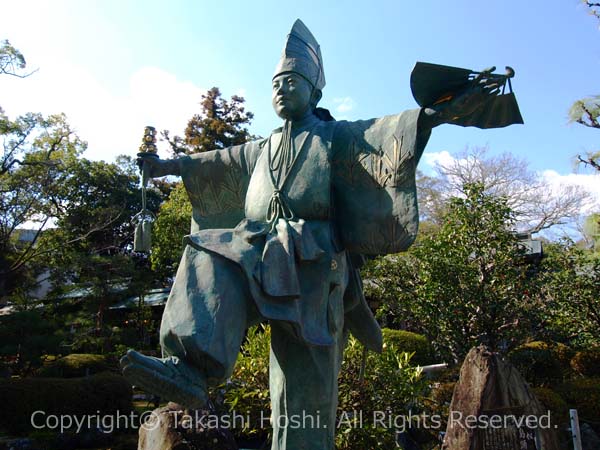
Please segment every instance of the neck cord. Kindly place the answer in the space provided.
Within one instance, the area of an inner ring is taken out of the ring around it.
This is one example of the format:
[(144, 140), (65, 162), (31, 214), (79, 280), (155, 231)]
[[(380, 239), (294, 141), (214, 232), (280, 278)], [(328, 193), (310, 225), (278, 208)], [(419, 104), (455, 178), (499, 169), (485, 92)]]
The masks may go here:
[(289, 208), (282, 192), (289, 175), (305, 145), (307, 139), (312, 133), (316, 124), (307, 132), (302, 141), (299, 150), (294, 154), (295, 145), (293, 137), (291, 135), (291, 122), (286, 119), (282, 133), (281, 140), (274, 155), (272, 155), (271, 148), (271, 141), (269, 138), (268, 147), (269, 171), (274, 190), (270, 200), (266, 216), (267, 222), (271, 227), (271, 233), (275, 228), (277, 223), (281, 217), (286, 221), (291, 220), (295, 217), (293, 211)]

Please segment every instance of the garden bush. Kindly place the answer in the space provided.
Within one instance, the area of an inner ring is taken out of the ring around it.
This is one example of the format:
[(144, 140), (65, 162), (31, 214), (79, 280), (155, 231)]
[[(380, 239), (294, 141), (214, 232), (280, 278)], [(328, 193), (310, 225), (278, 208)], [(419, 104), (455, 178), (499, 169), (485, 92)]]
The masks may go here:
[(443, 431), (446, 429), (449, 416), (449, 411), (455, 387), (457, 382), (453, 380), (454, 381), (437, 381), (432, 384), (429, 394), (425, 400), (425, 411), (431, 416), (439, 416), (441, 425), (438, 427), (438, 431)]
[[(122, 376), (108, 373), (104, 373), (82, 378), (61, 379), (57, 378), (22, 378), (0, 379), (0, 397), (3, 402), (0, 411), (0, 427), (11, 433), (20, 433), (32, 429), (32, 414), (37, 411), (43, 411), (46, 418), (50, 415), (97, 416), (114, 415), (118, 411), (122, 414), (128, 414), (131, 410), (131, 385)], [(44, 422), (44, 415), (38, 414), (35, 419)]]
[(533, 390), (536, 397), (542, 404), (545, 408), (545, 409), (550, 411), (551, 425), (554, 426), (561, 426), (566, 425), (569, 421), (569, 407), (563, 398), (556, 392), (552, 389), (547, 387), (535, 387)]
[(550, 343), (539, 341), (534, 341), (522, 345), (511, 351), (508, 356), (510, 361), (527, 381), (536, 386), (542, 386), (551, 384), (564, 379), (565, 375), (570, 372), (570, 360), (573, 354), (572, 350), (568, 346), (558, 343)]
[[(270, 413), (269, 383), (270, 327), (263, 325), (249, 328), (231, 379), (224, 385), (219, 388), (223, 397), (225, 407), (229, 410), (240, 414), (249, 415), (249, 425), (262, 423), (261, 418)], [(232, 430), (238, 439), (267, 439), (269, 430), (252, 428), (240, 429), (236, 428)]]
[(385, 328), (382, 330), (383, 336), (384, 344), (393, 344), (398, 351), (410, 353), (414, 353), (411, 359), (411, 363), (414, 365), (426, 365), (436, 363), (433, 348), (425, 336), (411, 332), (402, 330), (396, 330)]
[(600, 397), (600, 378), (581, 378), (568, 381), (556, 387), (556, 391), (566, 402), (569, 409), (577, 409), (580, 422), (589, 423), (598, 433), (600, 430)]
[(577, 374), (589, 377), (600, 377), (600, 347), (593, 347), (589, 349), (577, 352), (570, 362), (570, 366)]
[(70, 354), (49, 363), (45, 365), (37, 371), (36, 375), (40, 377), (69, 378), (82, 377), (107, 371), (111, 368), (105, 356), (94, 354)]
[[(339, 379), (339, 393), (338, 416), (340, 422), (336, 437), (336, 448), (340, 450), (361, 450), (375, 448), (396, 448), (396, 425), (410, 427), (402, 421), (410, 415), (417, 416), (422, 410), (422, 402), (428, 385), (419, 368), (412, 365), (411, 354), (403, 352), (392, 343), (388, 343), (381, 354), (367, 352), (363, 375), (361, 379), (361, 370), (364, 352), (364, 347), (351, 335), (346, 349)], [(401, 418), (400, 422), (384, 427), (374, 422), (374, 412), (385, 412), (386, 418)], [(363, 423), (357, 422), (362, 410)]]

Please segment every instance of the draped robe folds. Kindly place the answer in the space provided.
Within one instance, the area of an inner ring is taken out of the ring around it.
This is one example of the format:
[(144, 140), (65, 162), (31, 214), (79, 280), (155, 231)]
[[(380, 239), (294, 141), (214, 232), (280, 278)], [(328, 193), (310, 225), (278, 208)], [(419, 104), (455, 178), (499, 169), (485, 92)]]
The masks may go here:
[[(187, 156), (178, 160), (181, 175), (193, 207), (192, 230), (183, 242), (194, 248), (220, 255), (238, 265), (247, 282), (252, 299), (261, 317), (288, 324), (295, 335), (309, 345), (330, 346), (337, 327), (344, 326), (370, 349), (380, 351), (382, 343), (381, 331), (364, 299), (357, 263), (363, 255), (385, 254), (405, 250), (414, 240), (418, 225), (415, 180), (416, 166), (430, 134), (418, 130), (419, 110), (410, 110), (398, 115), (357, 122), (322, 122), (316, 118), (296, 135), (298, 157), (281, 192), (294, 216), (290, 220), (280, 219), (271, 227), (266, 222), (267, 209), (274, 190), (273, 178), (269, 173), (269, 148), (276, 149), (282, 133), (278, 129), (267, 139), (219, 150)], [(167, 303), (161, 333), (177, 334), (182, 327), (189, 330), (193, 324), (177, 324), (177, 311), (170, 311)], [(176, 284), (187, 286), (186, 280), (176, 279)], [(330, 304), (335, 297), (344, 304)], [(177, 278), (187, 276), (179, 272)]]

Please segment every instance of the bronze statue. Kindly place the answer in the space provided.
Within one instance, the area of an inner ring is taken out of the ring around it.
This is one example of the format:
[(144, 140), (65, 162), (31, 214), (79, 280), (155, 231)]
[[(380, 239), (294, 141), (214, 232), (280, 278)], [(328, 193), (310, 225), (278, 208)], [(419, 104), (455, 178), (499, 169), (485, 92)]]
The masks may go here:
[[(267, 319), (271, 325), (270, 388), (274, 431), (272, 449), (333, 449), (337, 398), (337, 378), (348, 331), (354, 334), (369, 350), (380, 351), (382, 343), (381, 331), (364, 299), (359, 271), (364, 256), (407, 250), (416, 236), (418, 224), (415, 178), (415, 169), (433, 127), (473, 116), (499, 97), (499, 79), (488, 71), (464, 78), (462, 86), (455, 83), (442, 99), (420, 108), (392, 116), (357, 122), (334, 121), (329, 112), (317, 107), (325, 84), (322, 56), (317, 41), (303, 23), (297, 19), (287, 39), (272, 81), (273, 109), (285, 123), (264, 140), (171, 160), (147, 157), (143, 162), (151, 177), (181, 175), (194, 209), (192, 229), (163, 316), (160, 334), (163, 358), (148, 357), (131, 350), (122, 360), (123, 372), (136, 386), (190, 408), (200, 408), (207, 402), (206, 386), (218, 384), (231, 375), (246, 328)], [(305, 414), (319, 417), (319, 428), (284, 427), (277, 418)]]

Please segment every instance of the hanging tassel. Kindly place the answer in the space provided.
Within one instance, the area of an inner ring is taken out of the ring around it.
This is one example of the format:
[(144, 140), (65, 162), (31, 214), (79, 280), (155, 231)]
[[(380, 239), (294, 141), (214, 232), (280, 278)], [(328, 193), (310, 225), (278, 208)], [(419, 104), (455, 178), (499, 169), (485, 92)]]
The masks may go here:
[[(133, 252), (149, 253), (151, 249), (152, 235), (152, 224), (155, 220), (155, 216), (151, 211), (147, 209), (146, 202), (146, 188), (149, 177), (149, 168), (144, 164), (141, 171), (142, 210), (132, 218), (132, 222), (136, 222), (134, 237)], [(138, 157), (145, 156), (159, 157), (156, 155), (155, 136), (155, 129), (152, 127), (146, 127), (142, 146), (140, 148), (141, 152), (138, 153)]]
[(138, 252), (147, 253), (150, 251), (152, 238), (151, 239), (152, 223), (153, 221), (146, 218), (142, 218), (136, 225), (135, 229), (134, 240), (134, 252)]

